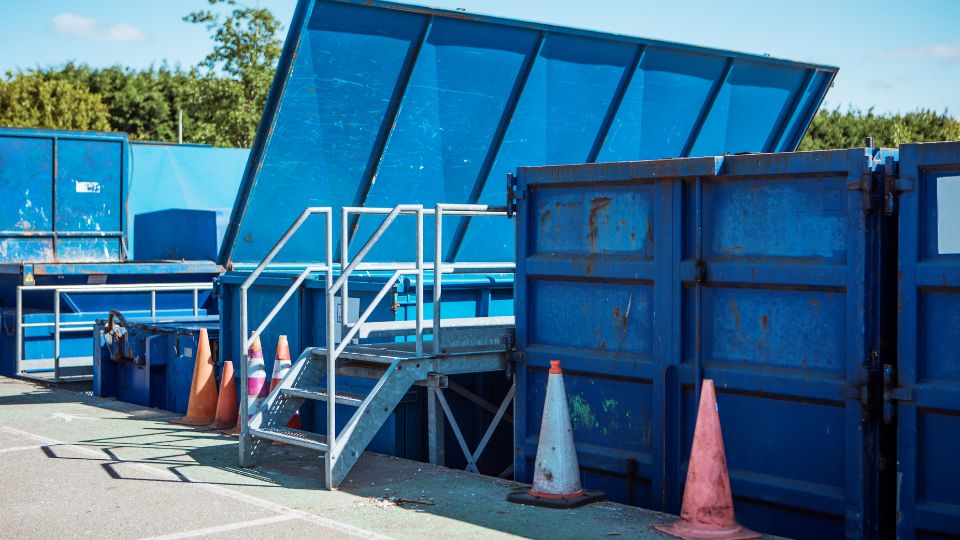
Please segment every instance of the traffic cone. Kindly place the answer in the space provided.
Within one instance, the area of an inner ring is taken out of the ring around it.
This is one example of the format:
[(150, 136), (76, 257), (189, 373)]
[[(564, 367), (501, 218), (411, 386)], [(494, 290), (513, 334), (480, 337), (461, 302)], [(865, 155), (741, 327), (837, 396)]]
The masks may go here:
[(553, 508), (573, 508), (604, 499), (604, 492), (584, 490), (581, 485), (578, 462), (560, 364), (559, 360), (551, 360), (534, 473), (533, 485), (530, 490), (522, 489), (511, 492), (506, 499), (511, 502)]
[[(279, 338), (275, 360), (273, 367), (270, 393), (276, 388), (289, 371), (292, 366), (290, 355), (288, 340), (286, 335), (280, 335)], [(287, 427), (295, 429), (302, 428), (298, 410), (289, 421)]]
[(268, 394), (269, 388), (266, 383), (266, 372), (261, 343), (258, 335), (248, 350), (247, 383), (247, 411), (248, 419), (253, 416), (254, 411)]
[(171, 422), (178, 424), (196, 426), (204, 426), (211, 423), (214, 419), (218, 398), (210, 346), (207, 329), (203, 328), (200, 331), (193, 376), (187, 411), (187, 415)]
[(702, 382), (701, 393), (682, 504), (680, 520), (667, 524), (655, 525), (656, 529), (666, 534), (688, 540), (710, 539), (715, 540), (742, 540), (758, 538), (762, 535), (744, 528), (736, 523), (730, 484), (713, 381), (708, 379)]
[(208, 427), (220, 430), (226, 430), (234, 428), (237, 424), (238, 418), (237, 419), (238, 404), (233, 363), (229, 360), (225, 360), (223, 366), (223, 371), (221, 377), (221, 384), (215, 419)]

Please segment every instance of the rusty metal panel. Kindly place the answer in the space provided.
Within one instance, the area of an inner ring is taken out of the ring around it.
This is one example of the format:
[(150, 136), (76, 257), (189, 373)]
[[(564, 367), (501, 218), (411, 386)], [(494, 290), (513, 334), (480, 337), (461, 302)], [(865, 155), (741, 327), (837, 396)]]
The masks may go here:
[(550, 359), (562, 360), (578, 453), (586, 488), (604, 489), (612, 499), (660, 510), (678, 512), (701, 378), (715, 379), (738, 518), (744, 525), (765, 532), (803, 538), (869, 537), (876, 526), (875, 466), (877, 453), (877, 420), (861, 399), (878, 374), (872, 353), (878, 339), (874, 260), (879, 222), (876, 195), (883, 155), (868, 148), (825, 152), (750, 155), (662, 161), (523, 168), (518, 173), (516, 316), (518, 348), (523, 358), (517, 380), (516, 466), (519, 480), (530, 481)]
[(900, 146), (900, 174), (891, 191), (899, 193), (899, 312), (898, 355), (886, 382), (886, 420), (895, 422), (897, 430), (897, 533), (899, 538), (942, 538), (960, 536), (960, 468), (955, 451), (960, 443), (960, 363), (956, 360), (960, 346), (960, 180), (960, 143), (935, 143)]

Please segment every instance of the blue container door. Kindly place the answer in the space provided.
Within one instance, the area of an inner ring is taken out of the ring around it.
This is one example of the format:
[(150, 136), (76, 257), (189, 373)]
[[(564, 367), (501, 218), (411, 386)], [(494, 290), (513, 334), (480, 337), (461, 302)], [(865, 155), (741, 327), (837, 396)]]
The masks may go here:
[[(57, 246), (57, 259), (62, 262), (90, 262), (119, 260), (120, 238), (116, 236), (122, 229), (123, 185), (124, 177), (122, 172), (124, 143), (119, 141), (59, 139), (56, 144), (56, 163), (55, 230), (77, 233), (89, 233), (90, 237), (61, 238)], [(113, 237), (107, 238), (97, 237), (102, 233), (114, 233)]]
[(903, 538), (928, 538), (960, 535), (960, 466), (957, 461), (957, 450), (960, 445), (960, 362), (956, 359), (960, 346), (960, 143), (901, 145), (900, 154), (899, 246), (900, 304), (897, 379), (897, 387), (888, 389), (897, 404), (898, 472), (898, 537)]
[(696, 412), (696, 392), (701, 378), (715, 379), (737, 515), (742, 524), (763, 532), (801, 538), (873, 537), (878, 421), (861, 401), (874, 377), (878, 308), (873, 288), (880, 211), (873, 203), (876, 160), (869, 149), (610, 164), (567, 168), (521, 169), (518, 180), (523, 193), (517, 215), (517, 342), (524, 362), (517, 372), (516, 468), (519, 481), (531, 480), (549, 359), (561, 359), (582, 476), (586, 487), (604, 489), (612, 500), (673, 512), (679, 509)]

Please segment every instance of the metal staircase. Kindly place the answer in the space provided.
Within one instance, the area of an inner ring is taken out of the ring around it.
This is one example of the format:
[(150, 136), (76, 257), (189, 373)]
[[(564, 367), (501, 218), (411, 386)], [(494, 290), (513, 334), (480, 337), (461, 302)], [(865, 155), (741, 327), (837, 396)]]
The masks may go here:
[[(513, 263), (442, 263), (442, 216), (505, 216), (505, 212), (482, 205), (440, 205), (428, 210), (419, 205), (399, 205), (393, 208), (342, 208), (341, 264), (334, 266), (332, 254), (332, 208), (306, 208), (240, 288), (241, 335), (248, 335), (247, 292), (285, 244), (311, 215), (320, 214), (326, 216), (326, 261), (323, 265), (308, 264), (256, 330), (244, 338), (241, 371), (241, 403), (248, 403), (248, 418), (241, 418), (240, 465), (253, 466), (275, 441), (320, 451), (324, 458), (324, 483), (329, 490), (338, 486), (414, 383), (430, 387), (430, 440), (437, 440), (434, 397), (439, 401), (473, 470), (478, 457), (511, 400), (511, 390), (476, 452), (468, 449), (440, 389), (445, 386), (447, 375), (505, 370), (513, 341), (513, 317), (485, 317), (441, 320), (440, 313), (443, 274), (513, 271)], [(247, 350), (309, 275), (323, 272), (326, 277), (326, 345), (306, 348), (280, 383), (265, 399), (250, 401), (247, 395)], [(415, 215), (417, 222), (414, 263), (363, 263), (364, 258), (398, 215)], [(402, 275), (416, 275), (416, 319), (412, 321), (366, 322), (379, 304)], [(357, 320), (350, 321), (348, 296), (349, 278), (354, 271), (393, 271), (392, 275)], [(432, 321), (423, 319), (424, 303), (423, 216), (435, 215), (436, 223)], [(287, 423), (307, 399), (326, 402), (326, 435), (289, 428)], [(385, 215), (383, 222), (351, 261), (349, 257), (348, 216), (362, 214)], [(378, 381), (367, 396), (336, 391), (337, 375), (374, 379)], [(357, 408), (338, 434), (335, 408), (336, 403)], [(425, 352), (425, 335), (431, 334), (430, 352)], [(372, 338), (390, 343), (360, 344)], [(411, 336), (413, 341), (398, 341)]]

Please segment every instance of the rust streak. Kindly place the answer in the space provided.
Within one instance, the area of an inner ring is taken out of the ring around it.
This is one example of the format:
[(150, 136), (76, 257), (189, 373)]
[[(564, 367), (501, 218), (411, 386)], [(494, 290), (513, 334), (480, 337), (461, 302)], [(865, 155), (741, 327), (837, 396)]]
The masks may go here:
[(588, 235), (590, 242), (590, 248), (591, 252), (595, 252), (596, 248), (598, 231), (597, 218), (600, 211), (609, 208), (612, 202), (611, 197), (599, 197), (591, 200), (588, 222)]

